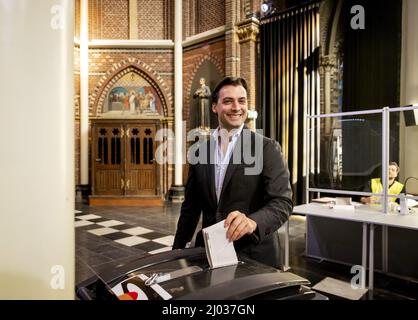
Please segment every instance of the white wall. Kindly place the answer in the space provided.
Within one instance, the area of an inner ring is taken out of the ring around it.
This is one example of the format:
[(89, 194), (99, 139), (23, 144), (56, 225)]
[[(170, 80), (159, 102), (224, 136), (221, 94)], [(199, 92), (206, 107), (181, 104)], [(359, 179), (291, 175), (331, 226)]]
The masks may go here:
[(73, 41), (74, 1), (68, 0), (0, 0), (0, 151), (0, 299), (74, 299), (74, 142), (73, 89)]
[[(401, 105), (407, 105), (411, 104), (418, 105), (418, 14), (418, 0), (403, 0), (403, 5), (402, 58), (401, 89)], [(400, 180), (402, 181), (410, 176), (418, 177), (418, 126), (408, 127), (404, 126), (403, 114), (401, 117), (400, 144), (400, 168), (401, 166)], [(418, 183), (412, 180), (408, 182), (407, 189), (408, 193), (418, 194)]]

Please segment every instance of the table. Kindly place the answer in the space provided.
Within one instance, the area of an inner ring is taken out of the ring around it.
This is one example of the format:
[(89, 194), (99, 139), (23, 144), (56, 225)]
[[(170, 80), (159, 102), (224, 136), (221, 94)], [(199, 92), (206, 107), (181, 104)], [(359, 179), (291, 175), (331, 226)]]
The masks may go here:
[[(386, 214), (379, 212), (379, 207), (377, 206), (364, 205), (358, 206), (354, 210), (336, 209), (332, 209), (325, 205), (317, 203), (304, 204), (306, 205), (295, 206), (293, 210), (294, 213), (312, 216), (362, 223), (362, 264), (363, 270), (367, 270), (367, 226), (370, 225), (369, 232), (369, 289), (373, 290), (374, 258), (374, 229), (375, 225), (380, 225), (384, 227), (393, 227), (404, 228), (414, 230), (418, 230), (418, 215), (416, 214), (402, 215), (390, 213)], [(365, 287), (365, 274), (363, 271), (362, 283), (362, 287)]]

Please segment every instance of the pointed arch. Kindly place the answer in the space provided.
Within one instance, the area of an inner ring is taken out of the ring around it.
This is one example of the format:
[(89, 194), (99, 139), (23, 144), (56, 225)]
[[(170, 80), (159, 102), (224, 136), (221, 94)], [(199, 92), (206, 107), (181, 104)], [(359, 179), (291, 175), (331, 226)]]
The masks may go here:
[(101, 113), (107, 95), (115, 83), (124, 76), (129, 73), (133, 72), (137, 74), (148, 81), (155, 90), (161, 102), (164, 115), (164, 117), (172, 116), (172, 111), (173, 99), (168, 86), (162, 78), (149, 65), (138, 59), (131, 58), (123, 60), (118, 63), (113, 64), (111, 69), (107, 71), (105, 75), (99, 80), (90, 97), (90, 115), (94, 117)]
[[(184, 105), (189, 107), (190, 103), (190, 97), (192, 86), (193, 81), (199, 69), (204, 62), (207, 61), (211, 62), (217, 69), (219, 72), (219, 74), (224, 75), (224, 66), (220, 59), (216, 56), (210, 53), (208, 54), (202, 55), (198, 58), (196, 59), (193, 70), (188, 78), (187, 83), (185, 83), (185, 88), (186, 90), (184, 98)], [(183, 119), (188, 119), (189, 117), (189, 112), (190, 112), (189, 108), (184, 108), (184, 110)]]

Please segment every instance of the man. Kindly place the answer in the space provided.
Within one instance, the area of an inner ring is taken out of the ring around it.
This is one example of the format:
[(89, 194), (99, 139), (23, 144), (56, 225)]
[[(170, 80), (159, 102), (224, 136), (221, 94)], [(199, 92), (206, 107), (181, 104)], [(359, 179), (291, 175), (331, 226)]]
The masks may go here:
[[(395, 162), (390, 162), (388, 172), (388, 194), (397, 195), (405, 192), (403, 184), (395, 180), (397, 178), (399, 171), (399, 165)], [(383, 189), (383, 186), (380, 178), (375, 178), (370, 181), (370, 185), (368, 187), (366, 191), (376, 193), (381, 193)], [(373, 197), (362, 197), (360, 200), (363, 204), (378, 203), (380, 202), (380, 197), (371, 196)], [(397, 201), (397, 198), (392, 198), (391, 196), (390, 201), (393, 202)]]
[[(207, 227), (224, 219), (228, 237), (239, 254), (243, 254), (253, 259), (275, 267), (280, 267), (279, 244), (277, 230), (288, 218), (292, 211), (292, 193), (289, 180), (289, 172), (281, 154), (278, 143), (251, 131), (244, 125), (248, 113), (247, 98), (247, 85), (244, 79), (227, 77), (220, 82), (213, 91), (212, 100), (212, 111), (217, 114), (219, 126), (213, 133), (210, 140), (200, 146), (198, 152), (207, 154), (208, 162), (201, 161), (190, 165), (185, 195), (174, 241), (173, 249), (184, 248), (192, 238), (198, 223), (202, 211), (203, 213), (202, 227)], [(195, 246), (204, 246), (201, 231), (196, 237)], [(248, 154), (255, 149), (254, 163), (248, 164)], [(260, 170), (250, 171), (258, 166)]]

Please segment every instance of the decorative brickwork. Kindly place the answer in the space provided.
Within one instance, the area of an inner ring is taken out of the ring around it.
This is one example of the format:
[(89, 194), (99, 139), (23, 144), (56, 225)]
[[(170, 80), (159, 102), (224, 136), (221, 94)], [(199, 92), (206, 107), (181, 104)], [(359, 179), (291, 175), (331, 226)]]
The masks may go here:
[(88, 3), (88, 12), (89, 20), (88, 18), (89, 39), (102, 39), (102, 20), (103, 14), (103, 0), (89, 0)]
[[(166, 95), (171, 95), (173, 91), (174, 76), (173, 55), (173, 51), (169, 49), (89, 49), (89, 91), (91, 95), (102, 77), (113, 67), (116, 62), (134, 58), (139, 59), (153, 70), (160, 77), (167, 87), (169, 94), (167, 92)], [(74, 65), (76, 81), (76, 85), (79, 83), (79, 48), (75, 46), (74, 53)], [(170, 99), (166, 101), (169, 107), (168, 115), (173, 115), (173, 104)], [(79, 85), (75, 86), (75, 95), (80, 95), (80, 90)], [(90, 116), (93, 116), (93, 110), (90, 108)], [(77, 113), (75, 117), (79, 117)]]
[(166, 39), (165, 28), (165, 0), (138, 0), (138, 31), (139, 39)]
[[(129, 0), (89, 0), (88, 6), (89, 14), (89, 39), (129, 39)], [(137, 12), (139, 39), (173, 39), (174, 33), (174, 0), (138, 0)], [(80, 0), (75, 0), (75, 27), (74, 31), (75, 37), (80, 38)]]
[(188, 37), (195, 34), (196, 33), (195, 29), (196, 25), (196, 19), (192, 19), (193, 16), (196, 16), (196, 4), (195, 0), (183, 0), (182, 5), (183, 13), (182, 17), (183, 27), (183, 40), (184, 40)]
[(195, 0), (199, 2), (198, 3), (197, 13), (196, 17), (198, 17), (198, 33), (206, 31), (225, 25), (225, 0)]
[[(164, 115), (173, 116), (174, 112), (173, 99), (174, 81), (173, 50), (169, 49), (89, 49), (89, 89), (90, 97), (89, 114), (90, 118), (96, 116), (101, 110), (96, 107), (99, 105), (100, 94), (105, 89), (107, 83), (113, 79), (116, 81), (123, 74), (117, 70), (123, 71), (125, 69), (136, 72), (142, 75), (147, 74), (148, 78), (153, 80), (149, 82), (159, 88), (159, 96), (161, 101), (165, 102)], [(75, 46), (74, 53), (75, 91), (74, 103), (75, 107), (75, 116), (77, 125), (79, 128), (79, 103), (80, 99), (79, 74), (79, 48)], [(165, 195), (167, 191), (173, 178), (163, 174), (164, 178), (164, 183), (161, 187)], [(76, 181), (80, 181), (80, 169), (79, 160), (77, 160), (75, 169)], [(80, 138), (78, 128), (75, 139), (76, 151), (79, 157), (79, 149)], [(173, 168), (168, 174), (173, 175)], [(168, 128), (173, 129), (172, 126)]]
[(105, 39), (129, 39), (129, 4), (128, 0), (102, 0), (102, 37)]
[(161, 77), (149, 66), (139, 59), (129, 58), (114, 64), (111, 69), (107, 71), (105, 75), (99, 80), (90, 97), (90, 105), (92, 109), (92, 115), (96, 116), (102, 111), (101, 109), (108, 92), (118, 80), (128, 73), (132, 72), (136, 73), (148, 81), (156, 91), (161, 101), (164, 112), (164, 116), (169, 116), (169, 108), (173, 103), (173, 99), (170, 91), (167, 85)]
[(174, 40), (174, 16), (175, 12), (174, 5), (174, 0), (165, 0), (164, 11), (164, 21), (165, 34), (164, 39), (170, 39)]

